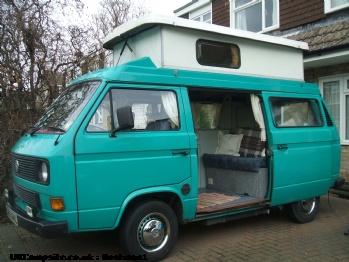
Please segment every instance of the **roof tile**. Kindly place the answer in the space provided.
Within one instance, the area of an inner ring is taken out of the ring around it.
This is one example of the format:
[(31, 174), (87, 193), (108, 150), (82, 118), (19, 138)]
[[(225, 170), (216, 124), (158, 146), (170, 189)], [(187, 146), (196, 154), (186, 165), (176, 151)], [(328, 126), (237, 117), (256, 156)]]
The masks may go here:
[(288, 37), (290, 39), (308, 42), (309, 46), (309, 51), (314, 51), (337, 46), (349, 43), (349, 21), (338, 22), (324, 27), (322, 27), (307, 31), (302, 31), (295, 35)]

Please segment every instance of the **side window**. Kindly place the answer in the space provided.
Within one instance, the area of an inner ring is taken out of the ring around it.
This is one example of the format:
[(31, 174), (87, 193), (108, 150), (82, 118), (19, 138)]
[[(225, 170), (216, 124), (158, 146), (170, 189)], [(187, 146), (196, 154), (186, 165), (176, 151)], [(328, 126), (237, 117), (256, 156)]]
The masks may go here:
[(220, 120), (220, 117), (222, 104), (218, 103), (206, 103), (192, 102), (191, 104), (194, 121), (194, 125), (196, 129), (216, 129)]
[[(133, 130), (156, 131), (179, 130), (179, 122), (177, 98), (175, 93), (171, 91), (153, 90), (118, 89), (113, 89), (112, 92), (113, 109), (114, 115), (118, 108), (126, 106), (131, 106), (134, 117), (134, 126)], [(115, 121), (115, 126), (118, 127), (117, 121)], [(115, 115), (114, 119), (117, 119)]]
[(103, 132), (112, 131), (112, 125), (111, 112), (110, 99), (109, 92), (104, 98), (102, 102), (91, 119), (87, 128), (88, 133), (89, 132)]
[(223, 67), (237, 69), (241, 67), (241, 61), (240, 50), (238, 46), (234, 44), (221, 42), (211, 41), (209, 40), (199, 39), (196, 44), (196, 50), (197, 60), (199, 64), (208, 66), (219, 67)]
[(315, 127), (323, 125), (323, 117), (322, 119), (320, 108), (317, 100), (313, 99), (282, 98), (271, 98), (270, 100), (274, 122), (277, 127)]

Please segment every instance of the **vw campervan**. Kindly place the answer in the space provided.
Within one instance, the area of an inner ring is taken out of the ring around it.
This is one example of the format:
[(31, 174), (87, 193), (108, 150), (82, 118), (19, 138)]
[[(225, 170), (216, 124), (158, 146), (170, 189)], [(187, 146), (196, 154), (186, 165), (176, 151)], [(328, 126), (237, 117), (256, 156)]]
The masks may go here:
[(105, 39), (104, 47), (113, 51), (115, 66), (90, 73), (74, 80), (29, 131), (17, 142), (12, 151), (13, 189), (6, 190), (8, 216), (15, 224), (43, 237), (60, 237), (72, 232), (118, 229), (123, 244), (130, 254), (143, 255), (150, 260), (160, 260), (170, 252), (177, 238), (178, 223), (201, 221), (208, 225), (270, 212), (272, 206), (283, 206), (294, 221), (303, 223), (313, 220), (319, 205), (319, 197), (340, 183), (340, 139), (333, 119), (317, 86), (303, 81), (303, 51), (309, 49), (305, 43), (175, 18), (151, 16), (122, 25)]

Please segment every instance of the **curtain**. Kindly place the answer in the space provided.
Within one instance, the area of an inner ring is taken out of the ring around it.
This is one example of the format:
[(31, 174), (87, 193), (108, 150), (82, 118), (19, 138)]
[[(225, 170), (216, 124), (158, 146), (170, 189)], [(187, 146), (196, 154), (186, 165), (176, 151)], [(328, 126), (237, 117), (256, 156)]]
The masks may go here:
[(179, 126), (178, 108), (177, 103), (176, 95), (172, 92), (164, 91), (161, 92), (162, 101), (165, 111), (166, 112), (168, 116), (175, 125)]
[(250, 95), (253, 112), (255, 119), (259, 126), (261, 130), (261, 141), (266, 141), (266, 133), (264, 120), (262, 110), (260, 105), (260, 101), (257, 95), (252, 94)]
[(277, 12), (278, 6), (278, 0), (265, 0), (264, 4), (265, 8), (265, 17), (264, 15), (265, 23), (265, 28), (271, 27), (276, 25), (278, 21), (278, 10)]
[(349, 0), (331, 0), (331, 8), (333, 8), (349, 3)]
[(277, 24), (278, 14), (277, 10), (278, 4), (277, 0), (273, 0), (273, 7), (272, 20), (272, 24), (273, 26)]
[(195, 129), (200, 127), (197, 126), (196, 120), (197, 118), (197, 112), (195, 107), (195, 103), (193, 102), (190, 103), (191, 108), (193, 121), (194, 127)]
[(247, 30), (246, 13), (245, 9), (240, 11), (236, 12), (235, 23), (235, 27), (236, 29)]

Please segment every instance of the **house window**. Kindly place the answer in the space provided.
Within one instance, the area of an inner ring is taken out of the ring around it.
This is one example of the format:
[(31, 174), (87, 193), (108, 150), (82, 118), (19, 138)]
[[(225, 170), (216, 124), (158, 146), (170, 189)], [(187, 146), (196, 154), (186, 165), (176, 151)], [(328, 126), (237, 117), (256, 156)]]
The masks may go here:
[(262, 32), (267, 31), (278, 28), (279, 24), (279, 0), (234, 0), (232, 5), (232, 18), (231, 20), (233, 24), (232, 27), (238, 29), (254, 32)]
[(335, 12), (336, 11), (349, 7), (349, 0), (326, 0), (324, 1), (325, 5), (325, 13)]
[(335, 121), (337, 127), (340, 133), (341, 139), (343, 144), (349, 144), (349, 75), (343, 75), (345, 76), (332, 77), (328, 77), (320, 79), (320, 88), (324, 98), (330, 110)]
[(197, 15), (194, 19), (193, 17), (192, 20), (200, 22), (203, 22), (211, 24), (212, 22), (212, 14), (210, 10), (209, 12), (207, 12), (198, 16)]

